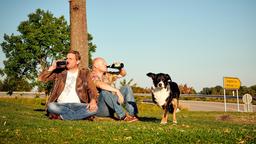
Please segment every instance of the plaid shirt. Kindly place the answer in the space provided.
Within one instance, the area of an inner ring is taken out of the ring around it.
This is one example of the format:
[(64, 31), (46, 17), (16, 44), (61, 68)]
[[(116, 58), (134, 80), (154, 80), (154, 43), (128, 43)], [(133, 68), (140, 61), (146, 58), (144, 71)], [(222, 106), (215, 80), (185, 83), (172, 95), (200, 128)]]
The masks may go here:
[(103, 82), (115, 87), (115, 82), (117, 79), (122, 77), (121, 75), (116, 72), (108, 72), (104, 73), (102, 77), (99, 77), (96, 73), (92, 71), (91, 73), (91, 77), (94, 83), (99, 82), (97, 81)]

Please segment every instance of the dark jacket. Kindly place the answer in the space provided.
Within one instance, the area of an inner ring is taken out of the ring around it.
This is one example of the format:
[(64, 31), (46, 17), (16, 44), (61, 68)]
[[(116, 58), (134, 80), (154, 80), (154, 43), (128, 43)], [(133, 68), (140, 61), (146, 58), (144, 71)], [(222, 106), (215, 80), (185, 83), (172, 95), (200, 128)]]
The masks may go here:
[[(88, 70), (83, 69), (79, 70), (76, 83), (76, 89), (77, 95), (78, 95), (81, 102), (82, 103), (89, 103), (91, 99), (95, 99), (97, 102), (98, 93), (96, 87), (91, 78), (89, 70)], [(44, 70), (39, 76), (38, 80), (43, 82), (54, 81), (54, 85), (50, 96), (47, 103), (53, 102), (57, 101), (58, 98), (64, 89), (67, 75), (67, 70), (59, 70), (57, 69), (51, 72), (51, 71)]]

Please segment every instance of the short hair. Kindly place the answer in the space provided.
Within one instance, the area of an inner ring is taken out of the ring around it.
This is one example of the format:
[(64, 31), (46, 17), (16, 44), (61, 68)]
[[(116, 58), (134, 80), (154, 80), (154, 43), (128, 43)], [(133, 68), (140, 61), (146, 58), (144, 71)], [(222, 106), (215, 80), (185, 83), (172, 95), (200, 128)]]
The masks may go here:
[(94, 58), (92, 62), (92, 68), (94, 69), (97, 64), (100, 62), (98, 61), (104, 61), (104, 59), (100, 57), (96, 57), (98, 58)]
[(79, 52), (74, 50), (71, 50), (67, 53), (71, 53), (75, 55), (76, 60), (80, 60), (81, 58), (80, 53)]

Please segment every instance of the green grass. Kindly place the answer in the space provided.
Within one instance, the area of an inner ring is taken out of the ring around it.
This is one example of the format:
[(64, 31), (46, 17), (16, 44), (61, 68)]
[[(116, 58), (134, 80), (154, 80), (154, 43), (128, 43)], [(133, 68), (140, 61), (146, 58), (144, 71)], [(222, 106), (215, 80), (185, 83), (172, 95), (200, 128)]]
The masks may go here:
[(117, 121), (109, 119), (97, 119), (94, 121), (79, 120), (81, 121), (71, 121), (49, 120), (45, 115), (44, 108), (41, 104), (45, 100), (37, 98), (31, 99), (18, 98), (14, 99), (9, 98), (0, 98), (0, 143), (8, 144), (9, 143), (112, 143), (144, 143), (199, 143), (256, 143), (256, 113), (220, 112), (196, 112), (182, 111), (177, 114), (178, 124), (173, 126), (171, 122), (172, 116), (169, 116), (169, 123), (166, 125), (160, 125), (161, 111), (159, 107), (151, 104), (143, 104), (139, 103), (139, 114), (141, 121), (133, 123), (128, 123), (121, 121)]

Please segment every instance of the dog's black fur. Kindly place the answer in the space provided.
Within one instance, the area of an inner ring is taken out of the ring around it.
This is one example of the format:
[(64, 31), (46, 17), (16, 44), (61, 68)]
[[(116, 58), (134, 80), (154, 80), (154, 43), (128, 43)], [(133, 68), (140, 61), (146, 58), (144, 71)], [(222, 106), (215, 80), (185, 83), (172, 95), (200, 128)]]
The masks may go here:
[[(165, 111), (163, 116), (161, 124), (162, 123), (167, 123), (167, 111), (168, 111), (173, 114), (173, 122), (176, 123), (176, 113), (175, 115), (178, 105), (179, 101), (180, 91), (178, 86), (177, 83), (172, 81), (170, 76), (168, 74), (160, 73), (156, 74), (149, 72), (151, 73), (147, 73), (147, 77), (148, 76), (152, 78), (155, 89), (165, 89), (169, 91), (169, 94), (165, 100), (165, 101), (164, 105), (160, 105), (163, 109)], [(154, 88), (152, 91), (152, 99), (154, 103), (158, 103), (156, 102), (156, 98), (154, 95)]]

